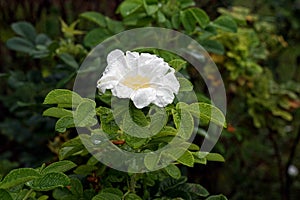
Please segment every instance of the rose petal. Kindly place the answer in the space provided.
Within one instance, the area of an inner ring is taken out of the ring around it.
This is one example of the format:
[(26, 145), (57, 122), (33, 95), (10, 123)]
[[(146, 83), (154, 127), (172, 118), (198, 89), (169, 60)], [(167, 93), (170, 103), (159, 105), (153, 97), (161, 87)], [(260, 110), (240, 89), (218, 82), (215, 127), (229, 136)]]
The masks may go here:
[(164, 88), (161, 88), (156, 91), (156, 98), (153, 103), (158, 106), (160, 107), (164, 107), (169, 104), (173, 102), (174, 98), (174, 96), (173, 92), (168, 89)]
[(131, 98), (135, 106), (140, 109), (147, 106), (154, 101), (156, 97), (156, 93), (155, 89), (151, 88), (144, 88), (137, 90), (132, 94)]
[(127, 51), (126, 54), (127, 66), (132, 69), (136, 69), (138, 65), (138, 61), (139, 55), (137, 52), (133, 52)]
[(118, 83), (120, 81), (116, 80), (106, 81), (101, 81), (99, 80), (97, 85), (97, 89), (98, 87), (101, 91), (101, 92), (105, 93), (106, 89), (111, 89), (115, 87)]
[(141, 65), (139, 65), (138, 72), (138, 74), (142, 75), (146, 74), (150, 79), (151, 80), (152, 80), (157, 77), (161, 77), (168, 71), (170, 67), (169, 66), (164, 64), (157, 60), (152, 60), (152, 62), (147, 64)]
[(124, 52), (118, 49), (116, 49), (112, 51), (108, 54), (107, 59), (107, 63), (111, 63), (113, 62), (120, 57), (124, 56)]
[(177, 78), (176, 78), (174, 73), (170, 73), (166, 74), (163, 78), (162, 82), (163, 82), (165, 87), (167, 87), (173, 92), (176, 94), (178, 94), (180, 86), (179, 82), (178, 82)]
[(130, 98), (130, 97), (134, 91), (134, 90), (126, 86), (123, 86), (125, 85), (118, 83), (120, 84), (118, 84), (111, 90), (113, 95), (118, 97), (121, 98)]

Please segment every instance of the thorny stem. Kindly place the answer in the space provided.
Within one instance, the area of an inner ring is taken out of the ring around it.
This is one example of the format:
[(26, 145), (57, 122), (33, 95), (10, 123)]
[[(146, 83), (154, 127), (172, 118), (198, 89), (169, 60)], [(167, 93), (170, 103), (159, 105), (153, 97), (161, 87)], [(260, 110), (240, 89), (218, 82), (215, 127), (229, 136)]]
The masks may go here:
[(288, 173), (288, 169), (291, 164), (292, 164), (296, 154), (296, 150), (298, 145), (300, 142), (300, 128), (298, 128), (298, 131), (295, 139), (291, 148), (289, 157), (285, 167), (286, 184), (285, 193), (287, 197), (288, 200), (290, 199), (290, 187), (292, 183), (292, 181)]
[(30, 196), (33, 191), (33, 189), (30, 189), (24, 197), (23, 200), (27, 200)]
[(136, 181), (137, 181), (136, 177), (137, 179), (138, 174), (134, 174), (130, 177), (130, 181), (128, 183), (128, 191), (123, 195), (122, 200), (130, 193), (135, 193)]
[(274, 151), (275, 151), (275, 155), (277, 160), (278, 176), (280, 184), (281, 195), (281, 199), (283, 200), (287, 200), (287, 199), (284, 193), (285, 191), (285, 185), (286, 181), (285, 178), (284, 167), (282, 162), (281, 155), (278, 145), (272, 134), (269, 134), (269, 137), (273, 145)]
[(131, 177), (130, 181), (129, 190), (133, 193), (135, 193), (135, 189), (136, 183), (137, 174), (133, 174)]

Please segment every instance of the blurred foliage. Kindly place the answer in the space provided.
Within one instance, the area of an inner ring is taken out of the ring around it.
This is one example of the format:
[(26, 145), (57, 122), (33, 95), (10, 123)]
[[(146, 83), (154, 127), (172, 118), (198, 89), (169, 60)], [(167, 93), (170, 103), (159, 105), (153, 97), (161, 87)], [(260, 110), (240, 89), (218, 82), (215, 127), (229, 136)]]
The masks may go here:
[[(296, 35), (281, 35), (280, 23), (276, 23), (276, 16), (266, 16), (265, 9), (262, 13), (243, 7), (233, 7), (229, 9), (219, 8), (219, 12), (234, 18), (240, 28), (237, 33), (221, 34), (217, 39), (225, 45), (225, 55), (211, 55), (222, 72), (226, 84), (229, 101), (227, 119), (230, 124), (228, 129), (224, 132), (223, 142), (219, 143), (219, 148), (227, 154), (226, 158), (232, 163), (219, 170), (219, 180), (224, 180), (219, 184), (224, 193), (232, 193), (231, 199), (246, 199), (245, 196), (250, 199), (296, 199), (299, 194), (296, 189), (299, 184), (296, 178), (287, 172), (292, 164), (299, 166), (299, 157), (296, 153), (299, 142), (299, 109), (300, 105), (299, 96), (299, 80), (297, 76), (297, 70), (299, 66), (297, 59), (300, 55), (298, 51), (291, 51), (295, 46), (297, 39)], [(295, 60), (286, 62), (286, 52), (290, 53), (289, 57)], [(260, 10), (261, 3), (256, 8), (254, 4), (250, 6)], [(274, 5), (263, 4), (264, 8)], [(286, 31), (295, 32), (294, 28)], [(263, 191), (269, 190), (268, 195)], [(221, 186), (228, 183), (227, 187)]]
[[(96, 12), (85, 12), (79, 16), (87, 21), (79, 25), (79, 20), (69, 23), (60, 18), (60, 24), (62, 36), (57, 39), (53, 39), (46, 33), (38, 33), (33, 25), (25, 21), (14, 22), (11, 26), (16, 36), (6, 40), (6, 46), (11, 50), (16, 51), (16, 57), (24, 59), (24, 64), (18, 65), (13, 69), (2, 74), (2, 78), (6, 80), (7, 90), (0, 96), (3, 104), (10, 116), (6, 116), (1, 124), (1, 137), (11, 140), (6, 149), (0, 150), (7, 153), (2, 162), (8, 165), (2, 169), (1, 173), (4, 177), (0, 183), (1, 197), (8, 199), (48, 199), (48, 191), (53, 191), (52, 197), (56, 199), (76, 199), (80, 198), (91, 199), (109, 199), (113, 198), (120, 199), (140, 199), (139, 195), (146, 199), (172, 199), (176, 198), (193, 199), (227, 199), (222, 195), (210, 196), (206, 189), (198, 184), (186, 183), (187, 179), (181, 176), (180, 170), (174, 164), (163, 170), (157, 171), (155, 176), (148, 178), (149, 174), (141, 175), (133, 175), (108, 169), (104, 171), (103, 166), (96, 162), (87, 153), (78, 137), (74, 137), (75, 132), (71, 124), (64, 120), (66, 116), (62, 115), (68, 113), (68, 110), (62, 110), (61, 116), (55, 125), (58, 135), (54, 137), (54, 124), (52, 120), (41, 116), (42, 111), (46, 107), (41, 103), (44, 96), (55, 88), (70, 88), (80, 64), (85, 57), (89, 49), (108, 37), (126, 29), (140, 26), (140, 24), (128, 23), (125, 18), (131, 15), (137, 15), (141, 13), (128, 13), (128, 9), (132, 6), (130, 1), (124, 1), (117, 10), (125, 10), (124, 21), (115, 20)], [(198, 27), (205, 28), (209, 23), (209, 18), (205, 12), (198, 8), (190, 8), (196, 4), (192, 1), (182, 1), (177, 4), (176, 14), (181, 16), (174, 26), (186, 28), (188, 33), (195, 34)], [(149, 9), (154, 7), (140, 0), (137, 6), (145, 9), (140, 11), (149, 15), (149, 25), (171, 23), (164, 15), (172, 5), (166, 0), (163, 13), (160, 13), (158, 7), (149, 13)], [(186, 151), (186, 153), (178, 159), (178, 163), (188, 166), (192, 166), (196, 163), (205, 164), (207, 160), (224, 161), (223, 157), (217, 154), (208, 154), (206, 158), (196, 152)], [(236, 31), (236, 25), (230, 18), (224, 18), (221, 23), (217, 21), (212, 23), (211, 31), (216, 33), (216, 29), (230, 27), (227, 31)], [(126, 147), (135, 149), (147, 145), (133, 138), (125, 137)], [(162, 55), (168, 55), (169, 60), (178, 70), (186, 68), (181, 66), (184, 61), (162, 52), (158, 52)], [(78, 163), (73, 175), (74, 179), (71, 179), (63, 173), (74, 167)], [(50, 107), (43, 114), (47, 116), (58, 117)], [(90, 187), (87, 191), (73, 191), (73, 187), (77, 188), (84, 187)], [(99, 106), (100, 119), (103, 118), (104, 110)], [(70, 159), (75, 162), (67, 163), (63, 161), (55, 162), (52, 161)], [(41, 162), (51, 162), (35, 169)], [(192, 89), (190, 82), (186, 80), (188, 90)], [(195, 144), (191, 151), (200, 150)], [(47, 153), (46, 146), (55, 154), (51, 157), (50, 150)], [(37, 147), (40, 151), (39, 156), (35, 156)], [(91, 29), (89, 30), (81, 30), (80, 26)], [(60, 98), (56, 97), (50, 101), (55, 101)], [(28, 155), (24, 155), (17, 151), (22, 151)], [(173, 108), (172, 114), (178, 112)], [(172, 191), (177, 187), (178, 193)], [(49, 101), (48, 95), (44, 103)], [(186, 105), (186, 113), (190, 108)], [(83, 128), (90, 124), (82, 124)], [(115, 181), (114, 173), (118, 174)], [(136, 142), (142, 143), (136, 147)], [(120, 138), (111, 138), (118, 141)], [(101, 33), (106, 34), (101, 38)], [(194, 20), (190, 24), (189, 19)], [(17, 166), (22, 167), (14, 170)], [(150, 184), (146, 183), (149, 178)], [(181, 9), (185, 10), (181, 14)], [(224, 122), (219, 122), (222, 126)]]
[[(208, 163), (205, 167), (198, 165), (187, 170), (183, 166), (180, 170), (194, 182), (200, 183), (212, 193), (223, 193), (231, 199), (298, 199), (300, 186), (299, 175), (293, 176), (287, 172), (292, 165), (300, 168), (299, 145), (300, 135), (299, 112), (300, 102), (299, 98), (300, 28), (299, 12), (300, 4), (297, 0), (214, 1), (193, 1), (189, 0), (167, 1), (140, 0), (108, 1), (77, 3), (70, 1), (55, 1), (44, 0), (38, 3), (31, 0), (9, 2), (0, 0), (0, 49), (1, 57), (0, 80), (1, 91), (0, 118), (0, 176), (8, 174), (11, 169), (19, 167), (38, 167), (43, 162), (52, 162), (58, 160), (59, 149), (77, 134), (71, 129), (63, 133), (54, 133), (55, 120), (40, 116), (46, 107), (42, 103), (47, 93), (54, 88), (71, 88), (73, 79), (80, 64), (90, 49), (106, 38), (121, 31), (137, 27), (152, 26), (171, 28), (185, 33), (191, 36), (204, 46), (218, 66), (227, 89), (228, 105), (227, 120), (229, 124), (215, 150), (223, 155), (226, 160), (225, 164)], [(172, 198), (172, 191), (176, 188), (181, 191), (183, 185), (189, 184), (185, 178), (169, 179), (164, 171), (135, 176), (111, 170), (102, 174), (105, 167), (89, 158), (88, 155), (67, 158), (79, 165), (68, 180), (61, 178), (62, 182), (52, 187), (53, 191), (52, 198), (59, 199), (64, 195), (71, 199), (91, 199), (100, 190), (97, 198), (112, 198), (111, 193), (123, 195), (124, 188), (112, 189), (123, 185), (128, 190), (130, 179), (137, 183), (139, 195), (160, 195), (162, 200)], [(190, 67), (185, 67), (192, 81), (197, 88), (204, 89)], [(30, 197), (44, 199), (39, 191), (30, 193)], [(25, 185), (22, 199), (28, 192), (32, 185)], [(0, 196), (8, 195), (0, 184)], [(91, 186), (92, 190), (82, 188), (82, 184)], [(69, 186), (80, 189), (77, 191), (68, 189)], [(129, 193), (132, 199), (138, 199), (133, 193)], [(225, 197), (216, 196), (210, 198), (221, 199)], [(101, 184), (107, 189), (101, 191)], [(13, 51), (7, 50), (4, 43)], [(67, 182), (68, 186), (61, 188)]]

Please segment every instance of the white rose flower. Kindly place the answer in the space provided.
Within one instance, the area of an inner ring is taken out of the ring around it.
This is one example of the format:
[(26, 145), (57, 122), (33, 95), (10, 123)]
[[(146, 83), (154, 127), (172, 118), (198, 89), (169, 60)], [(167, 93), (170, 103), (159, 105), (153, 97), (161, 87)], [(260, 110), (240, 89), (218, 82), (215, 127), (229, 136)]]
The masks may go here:
[(148, 53), (140, 53), (127, 51), (125, 55), (121, 50), (117, 49), (109, 53), (107, 57), (107, 62), (108, 64), (102, 76), (97, 83), (97, 88), (104, 93), (107, 89), (111, 89), (112, 95), (121, 98), (130, 98), (136, 107), (140, 109), (147, 106), (152, 103), (160, 107), (164, 107), (169, 104), (172, 103), (175, 97), (174, 94), (178, 94), (180, 85), (179, 82), (175, 76), (175, 70), (168, 65), (163, 59)]

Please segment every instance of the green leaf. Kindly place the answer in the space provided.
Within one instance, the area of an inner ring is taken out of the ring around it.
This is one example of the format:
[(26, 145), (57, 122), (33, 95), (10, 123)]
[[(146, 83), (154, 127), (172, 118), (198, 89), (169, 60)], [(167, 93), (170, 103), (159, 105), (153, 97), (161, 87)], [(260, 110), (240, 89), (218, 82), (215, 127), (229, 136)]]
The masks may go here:
[(70, 128), (75, 127), (74, 120), (75, 119), (71, 116), (63, 116), (63, 117), (59, 119), (56, 123), (55, 128), (56, 131), (62, 133), (66, 131), (66, 129)]
[[(206, 164), (206, 160), (209, 161), (225, 162), (225, 160), (223, 156), (217, 153), (212, 153), (197, 151), (199, 152), (194, 152), (192, 153), (198, 160), (201, 164)], [(203, 162), (203, 163), (201, 162), (202, 160)]]
[(89, 47), (93, 47), (97, 45), (103, 41), (110, 36), (110, 35), (106, 29), (101, 28), (97, 28), (90, 31), (85, 35), (84, 40), (84, 45), (88, 46)]
[(167, 144), (175, 137), (173, 136), (163, 136), (159, 137), (152, 137), (154, 138), (150, 140), (149, 144), (152, 145), (157, 144), (155, 145), (162, 144)]
[(9, 49), (16, 51), (27, 53), (31, 55), (34, 50), (35, 50), (35, 46), (29, 41), (23, 38), (18, 37), (14, 37), (7, 40), (6, 44)]
[(224, 31), (231, 32), (237, 32), (237, 30), (238, 28), (236, 23), (231, 17), (227, 16), (221, 16), (219, 17), (212, 22), (211, 25)]
[(147, 169), (152, 170), (156, 169), (158, 165), (160, 158), (160, 154), (154, 153), (147, 153), (144, 159), (144, 163)]
[(168, 116), (165, 110), (165, 109), (160, 108), (156, 106), (152, 106), (149, 111), (147, 117), (150, 117), (150, 122), (151, 120), (150, 126), (148, 126), (152, 134), (156, 134), (160, 132), (167, 123), (168, 121)]
[(170, 136), (175, 136), (177, 134), (177, 130), (174, 128), (170, 126), (165, 126), (160, 132), (153, 136), (153, 138), (159, 137)]
[(149, 5), (147, 4), (147, 0), (143, 0), (143, 4), (144, 8), (146, 11), (147, 15), (152, 15), (157, 12), (159, 8), (157, 4)]
[(205, 199), (208, 200), (227, 200), (227, 199), (224, 195), (220, 194), (221, 195), (214, 195), (207, 198)]
[(202, 186), (198, 184), (190, 183), (186, 183), (186, 185), (188, 188), (189, 192), (190, 192), (198, 196), (205, 197), (207, 197), (209, 194), (209, 192)]
[(97, 164), (98, 163), (99, 163), (98, 159), (97, 159), (93, 156), (91, 156), (87, 162), (87, 165), (92, 165), (92, 166)]
[(37, 200), (48, 200), (49, 198), (49, 196), (45, 195), (40, 196)]
[(76, 137), (64, 143), (62, 147), (59, 151), (59, 159), (61, 160), (66, 158), (75, 154), (77, 154), (81, 152), (85, 149), (83, 144), (82, 143), (80, 138), (78, 137)]
[(175, 109), (173, 109), (171, 110), (173, 121), (174, 123), (176, 128), (179, 129), (180, 125), (180, 120), (181, 120), (179, 112)]
[(58, 104), (59, 107), (66, 107), (71, 108), (73, 103), (73, 105), (78, 105), (82, 100), (82, 98), (76, 93), (69, 90), (63, 89), (55, 89), (51, 91), (50, 91), (45, 98), (43, 104)]
[(180, 70), (185, 68), (187, 63), (187, 62), (181, 59), (174, 59), (170, 61), (169, 64), (169, 65), (175, 69), (176, 71), (180, 71)]
[(158, 11), (157, 14), (157, 19), (159, 23), (163, 23), (166, 22), (166, 18), (164, 14), (160, 11)]
[(180, 20), (183, 26), (188, 33), (190, 33), (194, 31), (196, 27), (195, 21), (196, 22), (191, 12), (190, 12), (186, 10), (185, 11), (181, 11), (180, 14)]
[(171, 177), (175, 179), (179, 179), (181, 176), (181, 172), (179, 168), (174, 164), (171, 164), (164, 168), (164, 169)]
[(23, 184), (29, 181), (37, 178), (41, 176), (40, 175), (35, 169), (29, 168), (22, 168), (18, 169), (15, 169), (9, 172), (9, 174), (5, 176), (3, 180), (0, 183), (0, 188), (7, 189)]
[(129, 194), (125, 196), (125, 200), (142, 200), (142, 198), (137, 195), (133, 193), (129, 193)]
[(13, 199), (9, 193), (10, 192), (5, 191), (7, 190), (1, 189), (0, 190), (0, 200), (13, 200)]
[(208, 152), (205, 152), (200, 151), (196, 152), (193, 152), (193, 154), (195, 157), (202, 158), (206, 158), (206, 157), (208, 154)]
[(85, 12), (81, 14), (80, 13), (80, 17), (84, 18), (90, 21), (95, 23), (101, 27), (106, 27), (105, 17), (100, 13), (91, 11), (89, 12)]
[(82, 196), (83, 192), (83, 186), (81, 182), (78, 178), (71, 178), (70, 181), (70, 189), (71, 193), (76, 195), (77, 197), (78, 200), (78, 197)]
[(199, 151), (200, 149), (200, 147), (198, 145), (191, 143), (188, 149), (192, 151)]
[(180, 124), (178, 130), (178, 134), (176, 135), (186, 140), (187, 139), (189, 139), (191, 137), (194, 130), (194, 120), (190, 112), (189, 112), (185, 110), (181, 110), (181, 115)]
[(194, 166), (194, 158), (193, 154), (189, 151), (185, 151), (183, 155), (178, 158), (177, 161), (182, 164), (187, 166), (192, 167)]
[(35, 44), (38, 45), (44, 45), (43, 47), (47, 48), (48, 44), (49, 46), (51, 42), (51, 39), (45, 34), (41, 33), (40, 35), (39, 33), (35, 39)]
[(74, 114), (74, 124), (79, 127), (86, 127), (95, 125), (97, 123), (97, 119), (95, 117), (96, 113), (94, 105), (92, 102), (85, 101), (85, 102), (80, 103), (76, 110)]
[(58, 55), (61, 60), (67, 65), (75, 69), (78, 69), (79, 67), (78, 63), (77, 62), (73, 56), (67, 53), (63, 53)]
[(51, 117), (60, 118), (66, 116), (72, 117), (73, 115), (72, 111), (64, 109), (65, 108), (56, 107), (53, 107), (49, 108), (43, 112), (43, 116), (47, 116)]
[(109, 31), (110, 31), (114, 34), (120, 33), (120, 32), (124, 31), (125, 28), (124, 27), (122, 22), (110, 19), (111, 18), (106, 17), (105, 19), (106, 19), (107, 26)]
[[(75, 194), (75, 195), (71, 193), (69, 189), (65, 188), (59, 188), (61, 187), (54, 189), (54, 191), (52, 193), (52, 197), (56, 200), (77, 200), (81, 197), (80, 196)], [(72, 190), (72, 186), (71, 184), (71, 188)]]
[(225, 160), (223, 156), (217, 153), (208, 153), (210, 154), (206, 155), (206, 159), (209, 161), (212, 161), (225, 162)]
[(190, 12), (193, 17), (202, 29), (203, 29), (208, 25), (210, 21), (208, 15), (207, 16), (206, 12), (199, 8), (190, 8), (186, 10), (186, 12)]
[(124, 25), (129, 26), (141, 27), (144, 26), (149, 26), (153, 20), (151, 17), (147, 17), (145, 13), (140, 13), (138, 14), (133, 15), (126, 17), (123, 21)]
[(226, 122), (224, 114), (216, 107), (210, 104), (202, 102), (197, 103), (193, 103), (189, 105), (182, 102), (181, 102), (176, 105), (176, 106), (178, 110), (183, 109), (181, 110), (185, 110), (189, 112), (195, 117), (200, 118), (200, 121), (201, 119), (203, 123), (207, 123), (210, 121), (216, 124), (221, 126), (226, 127)]
[(59, 161), (51, 164), (47, 166), (47, 167), (43, 169), (41, 173), (44, 174), (54, 172), (65, 172), (77, 166), (76, 165), (76, 164), (71, 161), (67, 160), (62, 160), (64, 161)]
[(53, 172), (45, 174), (43, 176), (27, 183), (28, 186), (37, 191), (47, 191), (52, 190), (58, 187), (62, 187), (66, 186), (70, 184), (70, 180), (68, 176), (62, 173), (58, 172)]
[(186, 151), (186, 149), (181, 147), (172, 147), (174, 148), (169, 148), (165, 150), (162, 152), (162, 156), (166, 156), (171, 158), (184, 165), (191, 167), (193, 167), (194, 163), (194, 158), (193, 154), (189, 151)]
[(194, 157), (194, 163), (197, 163), (206, 165), (207, 163), (207, 159), (205, 157), (201, 158), (198, 157), (194, 155), (194, 151), (193, 153)]
[(123, 17), (124, 17), (128, 16), (132, 14), (136, 11), (143, 6), (143, 1), (141, 0), (127, 0), (122, 2), (118, 9)]
[(146, 144), (149, 139), (148, 138), (144, 138), (134, 137), (126, 134), (126, 139), (125, 137), (126, 143), (127, 144), (134, 149), (137, 149), (141, 147)]
[(17, 22), (12, 24), (11, 27), (14, 31), (14, 32), (23, 37), (31, 41), (32, 42), (36, 41), (35, 40), (36, 34), (35, 28), (29, 23), (24, 21), (20, 22)]
[(279, 116), (288, 121), (290, 121), (294, 118), (293, 117), (290, 113), (280, 109), (276, 108), (272, 109), (271, 111), (274, 116)]
[[(114, 114), (116, 122), (118, 123), (121, 129), (122, 130), (126, 133), (130, 133), (130, 135), (142, 138), (148, 138), (153, 134), (155, 134), (159, 132), (167, 122), (167, 117), (166, 117), (164, 109), (160, 109), (154, 106), (150, 109), (149, 113), (151, 121), (151, 124), (147, 126), (143, 126), (143, 127), (134, 122), (132, 117), (129, 113), (133, 111), (128, 111), (127, 109), (128, 103), (127, 99), (123, 101), (118, 101), (118, 103), (114, 108)], [(135, 116), (135, 120), (138, 120), (140, 125), (146, 123), (144, 116), (139, 119)], [(134, 111), (136, 113), (140, 116), (144, 115), (139, 111)]]
[(187, 178), (185, 177), (181, 177), (178, 179), (168, 178), (163, 180), (160, 185), (160, 190), (162, 191), (166, 191), (171, 190), (175, 188), (180, 185), (181, 185), (187, 181)]
[(143, 127), (148, 125), (149, 123), (149, 122), (146, 117), (142, 110), (138, 109), (131, 103), (130, 102), (130, 107), (129, 112), (133, 122), (135, 122), (138, 126), (142, 126)]
[(177, 14), (172, 15), (171, 21), (172, 25), (175, 29), (179, 29), (181, 23), (180, 18), (180, 17), (179, 13), (175, 13)]
[(104, 132), (108, 134), (115, 134), (119, 129), (118, 125), (116, 123), (112, 112), (111, 109), (104, 107), (101, 106), (96, 109), (97, 116), (98, 114), (100, 117), (101, 127)]
[(77, 167), (74, 171), (75, 174), (86, 175), (92, 174), (90, 173), (98, 169), (96, 166), (88, 165), (81, 165)]
[(102, 192), (92, 198), (92, 200), (121, 200), (121, 199), (118, 195), (110, 193), (104, 192)]
[(217, 54), (222, 55), (224, 54), (225, 50), (223, 44), (215, 40), (204, 40), (199, 43), (204, 47), (206, 51)]
[(179, 92), (183, 92), (192, 91), (193, 89), (193, 85), (188, 79), (181, 77), (179, 77), (177, 78), (180, 84)]
[(195, 1), (193, 0), (182, 0), (178, 1), (180, 2), (180, 8), (183, 9), (190, 7), (195, 6)]
[(114, 188), (104, 188), (100, 191), (106, 193), (111, 193), (119, 196), (120, 197), (124, 196), (123, 195), (123, 193), (120, 189)]

